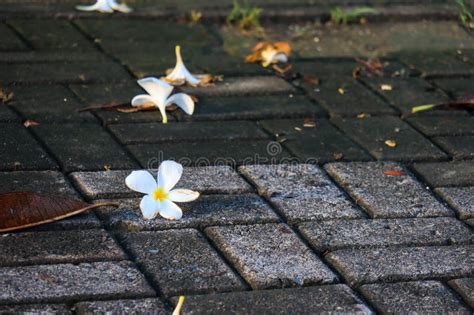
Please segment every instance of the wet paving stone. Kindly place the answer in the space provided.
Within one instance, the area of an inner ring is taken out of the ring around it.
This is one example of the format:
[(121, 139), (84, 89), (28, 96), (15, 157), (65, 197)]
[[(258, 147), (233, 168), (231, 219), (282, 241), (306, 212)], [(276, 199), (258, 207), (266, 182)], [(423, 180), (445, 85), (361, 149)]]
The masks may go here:
[(85, 52), (73, 51), (33, 51), (11, 52), (0, 52), (0, 63), (10, 64), (17, 63), (28, 63), (32, 64), (36, 63), (53, 62), (60, 62), (64, 63), (72, 61), (81, 61), (85, 62), (96, 61), (103, 61), (109, 59), (98, 51), (89, 51)]
[(124, 236), (123, 242), (147, 275), (151, 277), (154, 283), (158, 285), (162, 293), (166, 296), (228, 291), (245, 289), (246, 287), (242, 280), (231, 270), (197, 230), (188, 229), (184, 230), (177, 230), (154, 232), (131, 233)]
[(286, 165), (255, 166), (243, 166), (239, 168), (240, 172), (256, 185), (259, 193), (267, 198), (282, 215), (291, 223), (312, 220), (324, 220), (338, 218), (361, 218), (365, 217), (364, 213), (354, 206), (342, 191), (334, 185), (318, 166), (306, 164), (292, 165)]
[(66, 172), (81, 170), (104, 170), (105, 168), (114, 169), (121, 169), (135, 168), (136, 164), (102, 127), (97, 124), (71, 124), (51, 125), (41, 125), (34, 127), (34, 131), (45, 143), (59, 161), (62, 169)]
[(51, 122), (78, 121), (91, 121), (89, 122), (98, 121), (89, 113), (78, 113), (77, 110), (84, 107), (66, 87), (58, 85), (46, 86), (22, 86), (14, 87), (10, 90), (14, 93), (14, 99), (7, 104), (21, 114), (26, 119), (34, 120), (40, 123)]
[(325, 256), (326, 261), (339, 271), (350, 285), (357, 285), (378, 282), (386, 282), (420, 280), (429, 279), (444, 279), (468, 276), (473, 274), (474, 268), (472, 264), (474, 257), (474, 245), (454, 245), (450, 246), (408, 247), (397, 247), (370, 249), (347, 249), (334, 251)]
[[(420, 183), (414, 179), (404, 167), (397, 163), (389, 162), (377, 162), (359, 163), (355, 162), (353, 163), (335, 163), (327, 164), (325, 167), (328, 172), (349, 194), (355, 201), (367, 211), (372, 218), (402, 218), (419, 217), (452, 216), (455, 214), (442, 204)], [(394, 171), (398, 176), (388, 175)]]
[(337, 281), (337, 276), (325, 265), (319, 259), (310, 249), (306, 247), (286, 224), (265, 224), (264, 225), (213, 227), (206, 228), (206, 233), (249, 284), (255, 289), (290, 287), (295, 286), (305, 286), (311, 284), (333, 283)]
[[(331, 120), (334, 123), (348, 136), (361, 146), (369, 151), (372, 156), (379, 160), (392, 160), (409, 162), (423, 160), (434, 160), (434, 161), (447, 159), (447, 155), (438, 148), (409, 125), (397, 117), (389, 116), (382, 116), (378, 117), (368, 117), (363, 119), (335, 118)], [(395, 147), (387, 145), (387, 140), (394, 141)]]
[(0, 268), (0, 285), (3, 289), (0, 293), (0, 304), (16, 303), (61, 302), (94, 299), (132, 298), (154, 296), (154, 292), (148, 285), (142, 274), (129, 262), (122, 262), (101, 262), (91, 263), (46, 265)]
[(138, 160), (143, 168), (157, 168), (161, 160), (174, 160), (186, 166), (215, 165), (228, 165), (234, 167), (238, 165), (249, 164), (268, 164), (290, 159), (291, 155), (277, 143), (273, 141), (263, 140), (219, 140), (217, 141), (198, 141), (188, 142), (184, 145), (179, 143), (145, 144), (132, 145), (126, 146)]
[(286, 314), (290, 313), (303, 314), (326, 313), (336, 312), (364, 314), (372, 314), (371, 310), (345, 285), (335, 285), (313, 286), (312, 287), (266, 290), (225, 293), (211, 295), (199, 295), (187, 296), (182, 310), (184, 314), (251, 314), (255, 315), (260, 314)]
[(474, 237), (468, 227), (460, 221), (454, 218), (415, 218), (417, 219), (369, 220), (333, 220), (321, 222), (306, 222), (298, 225), (298, 228), (311, 245), (321, 253), (327, 250), (334, 250), (350, 248), (354, 248), (388, 246), (418, 246), (439, 245), (462, 244), (469, 244), (474, 242)]
[(0, 106), (0, 122), (18, 122), (20, 121), (20, 117), (18, 116), (11, 110), (6, 106)]
[(274, 135), (276, 139), (280, 141), (281, 145), (285, 147), (303, 161), (307, 163), (322, 163), (330, 161), (343, 160), (359, 160), (366, 161), (372, 158), (361, 148), (344, 135), (326, 120), (320, 119), (313, 121), (316, 126), (309, 128), (305, 127), (305, 121), (301, 119), (295, 120), (265, 120), (260, 122), (263, 128)]
[(250, 139), (267, 139), (270, 137), (253, 122), (243, 121), (233, 121), (231, 122), (201, 122), (166, 124), (160, 122), (143, 124), (120, 124), (109, 126), (112, 133), (124, 144), (150, 143), (171, 142), (201, 141), (210, 140), (227, 140)]
[(223, 225), (246, 224), (280, 222), (279, 218), (272, 210), (269, 205), (256, 195), (250, 194), (244, 194), (240, 195), (221, 195), (203, 196), (191, 203), (183, 203), (179, 204), (183, 211), (183, 218), (177, 221), (170, 221), (159, 216), (152, 220), (144, 220), (139, 208), (140, 198), (113, 200), (121, 205), (117, 208), (100, 208), (97, 212), (99, 215), (108, 226), (114, 229), (130, 231), (153, 230), (194, 227), (195, 228), (216, 225)]
[(435, 52), (425, 53), (405, 54), (400, 57), (401, 60), (411, 68), (418, 70), (422, 76), (427, 77), (462, 75), (469, 75), (474, 74), (474, 66), (457, 58), (454, 54)]
[(472, 92), (472, 78), (466, 77), (448, 77), (444, 78), (437, 78), (431, 81), (436, 85), (455, 99), (459, 98), (463, 96), (468, 95)]
[[(205, 166), (203, 167), (184, 167), (181, 179), (177, 184), (176, 188), (184, 188), (194, 190), (204, 194), (233, 194), (253, 192), (252, 187), (231, 168), (227, 166)], [(90, 199), (120, 198), (137, 197), (143, 195), (129, 189), (125, 184), (125, 179), (132, 171), (115, 170), (117, 171), (87, 172), (75, 172), (70, 174), (70, 178), (83, 195)], [(156, 179), (157, 174), (157, 169), (150, 171)], [(225, 185), (222, 184), (222, 178), (225, 178)]]
[(407, 282), (380, 284), (361, 285), (360, 289), (364, 297), (372, 303), (376, 310), (382, 314), (411, 313), (434, 313), (443, 312), (461, 314), (469, 314), (470, 310), (445, 286), (441, 282), (435, 281), (418, 281), (414, 282)]
[(71, 308), (64, 304), (28, 304), (24, 305), (18, 304), (20, 305), (6, 305), (0, 306), (0, 314), (45, 314), (58, 315), (62, 314), (67, 315), (73, 314)]
[(171, 313), (166, 307), (163, 302), (156, 298), (149, 298), (147, 299), (116, 300), (108, 301), (78, 302), (74, 306), (75, 314), (81, 315), (98, 314), (118, 314), (122, 313), (133, 314), (146, 314), (163, 315)]
[(436, 137), (432, 138), (434, 142), (438, 144), (442, 149), (450, 154), (455, 160), (472, 159), (474, 158), (474, 136), (447, 136), (445, 137)]
[(0, 38), (1, 36), (2, 40), (0, 43), (0, 51), (10, 51), (27, 50), (28, 48), (26, 44), (16, 35), (14, 31), (9, 28), (8, 26), (3, 23), (0, 23)]
[(342, 116), (356, 116), (361, 113), (374, 115), (387, 114), (385, 115), (396, 114), (396, 111), (392, 108), (378, 96), (355, 80), (339, 80), (335, 79), (324, 82), (320, 86), (314, 87), (310, 90), (308, 90), (310, 96), (313, 98), (333, 116), (337, 115)]
[(19, 170), (40, 170), (57, 169), (57, 165), (43, 149), (39, 143), (33, 138), (22, 124), (14, 123), (1, 123), (0, 128), (2, 132), (0, 135), (0, 150), (2, 153), (2, 157), (0, 160), (0, 170), (6, 171)]
[(455, 209), (460, 219), (474, 218), (474, 187), (443, 187), (441, 188), (436, 188), (435, 192), (439, 194), (451, 207)]
[(414, 116), (407, 119), (407, 121), (411, 124), (417, 129), (424, 134), (430, 137), (435, 136), (449, 136), (470, 135), (474, 135), (474, 117), (470, 116), (464, 116), (447, 115), (443, 116), (430, 116), (432, 117), (424, 116), (422, 117), (418, 116)]
[[(404, 115), (410, 114), (412, 107), (421, 105), (445, 102), (449, 100), (448, 96), (443, 93), (432, 86), (427, 82), (420, 78), (408, 78), (404, 79), (392, 78), (372, 78), (369, 80), (364, 79), (364, 82), (370, 86), (375, 91), (384, 97), (390, 104), (398, 109)], [(428, 111), (424, 114), (439, 114), (446, 113), (446, 111)], [(382, 90), (382, 85), (389, 85), (392, 90)]]
[(64, 231), (24, 233), (5, 234), (0, 236), (0, 266), (14, 266), (36, 264), (59, 263), (70, 263), (115, 260), (122, 260), (126, 258), (125, 255), (112, 238), (103, 230), (86, 230), (82, 231)]
[(474, 278), (464, 278), (462, 279), (457, 279), (449, 281), (448, 283), (462, 298), (470, 307), (474, 308), (474, 294), (473, 296), (474, 288)]
[(413, 164), (413, 168), (421, 177), (425, 181), (432, 187), (461, 186), (474, 186), (474, 161), (456, 161), (454, 162), (424, 163), (417, 163)]

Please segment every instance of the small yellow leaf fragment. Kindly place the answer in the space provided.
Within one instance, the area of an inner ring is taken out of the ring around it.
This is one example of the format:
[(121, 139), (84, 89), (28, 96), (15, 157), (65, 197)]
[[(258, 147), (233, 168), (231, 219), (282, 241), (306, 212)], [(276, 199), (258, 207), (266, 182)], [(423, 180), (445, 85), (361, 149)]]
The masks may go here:
[(185, 300), (185, 296), (180, 296), (177, 304), (176, 307), (173, 312), (172, 315), (179, 315), (181, 314), (181, 310), (184, 304)]
[(381, 90), (384, 91), (392, 91), (392, 89), (393, 89), (391, 85), (387, 84), (382, 84), (380, 87)]
[(390, 140), (386, 140), (384, 141), (385, 145), (391, 148), (395, 148), (397, 145), (396, 141), (394, 140), (388, 139)]
[(345, 93), (345, 90), (342, 88), (338, 88), (338, 93), (342, 95), (346, 94)]
[(362, 119), (366, 118), (367, 115), (364, 113), (359, 113), (357, 116), (358, 119)]
[(294, 130), (298, 131), (302, 131), (303, 130), (299, 127), (294, 127)]
[(427, 105), (423, 105), (412, 107), (411, 113), (415, 113), (424, 111), (429, 110), (435, 107), (435, 105), (433, 104), (429, 104)]

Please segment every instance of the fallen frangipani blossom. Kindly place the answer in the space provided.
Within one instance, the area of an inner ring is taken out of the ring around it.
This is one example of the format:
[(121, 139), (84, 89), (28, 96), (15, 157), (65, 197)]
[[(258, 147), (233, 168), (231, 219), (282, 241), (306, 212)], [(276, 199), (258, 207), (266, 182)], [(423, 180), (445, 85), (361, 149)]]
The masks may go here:
[(149, 172), (144, 170), (134, 171), (127, 177), (125, 181), (127, 186), (131, 189), (138, 192), (146, 194), (142, 199), (140, 204), (140, 208), (145, 219), (149, 220), (154, 218), (159, 214), (163, 217), (170, 220), (179, 220), (182, 216), (182, 209), (173, 202), (189, 202), (195, 200), (199, 197), (199, 193), (191, 190), (183, 189), (172, 189), (180, 179), (182, 175), (183, 169), (182, 165), (173, 161), (163, 161), (158, 170), (157, 182)]
[(152, 105), (158, 107), (163, 118), (162, 122), (167, 123), (166, 107), (174, 104), (181, 108), (185, 112), (190, 115), (192, 115), (194, 111), (194, 101), (191, 96), (183, 93), (178, 93), (171, 95), (174, 88), (173, 86), (163, 81), (153, 77), (139, 79), (137, 82), (149, 94), (141, 94), (134, 97), (131, 102), (131, 105), (135, 107), (149, 107), (151, 103)]
[(195, 75), (191, 74), (184, 64), (181, 54), (180, 46), (178, 44), (175, 48), (176, 58), (176, 65), (166, 77), (162, 77), (161, 79), (173, 85), (178, 86), (186, 84), (186, 83), (192, 86), (204, 86), (217, 80), (221, 80), (219, 76), (213, 76), (209, 74), (205, 74)]
[(77, 4), (76, 9), (82, 11), (97, 11), (103, 13), (113, 13), (114, 11), (118, 11), (124, 13), (129, 13), (133, 10), (131, 8), (125, 4), (120, 4), (115, 1), (117, 0), (97, 0), (96, 4), (90, 5), (78, 5)]
[(284, 63), (288, 62), (288, 58), (291, 53), (291, 49), (290, 45), (286, 42), (277, 42), (273, 43), (269, 42), (259, 42), (252, 50), (252, 54), (248, 55), (244, 61), (248, 63), (252, 63), (261, 62), (263, 67), (267, 67), (271, 64), (280, 63)]
[(180, 315), (181, 313), (181, 311), (185, 301), (185, 296), (179, 296), (178, 302), (172, 314), (173, 315)]

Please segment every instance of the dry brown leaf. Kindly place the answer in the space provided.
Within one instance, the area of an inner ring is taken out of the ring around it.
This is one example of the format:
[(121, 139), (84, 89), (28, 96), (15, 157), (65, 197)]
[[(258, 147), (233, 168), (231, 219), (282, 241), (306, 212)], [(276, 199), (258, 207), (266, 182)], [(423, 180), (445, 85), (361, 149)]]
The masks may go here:
[[(371, 58), (366, 61), (358, 58), (354, 58), (357, 62), (363, 65), (365, 70), (369, 76), (374, 75), (379, 76), (383, 76), (384, 73), (383, 69), (383, 65), (378, 58)], [(361, 70), (360, 67), (359, 70)]]
[(40, 123), (33, 120), (27, 120), (25, 121), (24, 121), (23, 125), (27, 128), (31, 126), (36, 126), (40, 125)]
[(245, 63), (253, 63), (262, 62), (263, 65), (274, 63), (267, 60), (265, 60), (263, 53), (268, 53), (269, 56), (273, 53), (278, 53), (286, 55), (288, 58), (291, 54), (291, 45), (287, 42), (274, 42), (274, 43), (266, 41), (267, 42), (260, 42), (256, 44), (252, 50), (252, 53), (245, 57)]
[(319, 85), (319, 78), (318, 80), (315, 76), (311, 75), (303, 75), (302, 77), (303, 81), (304, 81), (309, 84), (314, 85)]
[(397, 145), (396, 141), (394, 140), (389, 139), (384, 141), (385, 145), (391, 148), (395, 148)]
[(312, 128), (316, 127), (316, 123), (314, 119), (312, 118), (305, 118), (304, 121), (303, 127), (308, 128)]
[(337, 152), (333, 154), (334, 159), (336, 160), (340, 160), (342, 159), (344, 155), (342, 153), (338, 152)]
[(382, 172), (386, 175), (393, 176), (404, 176), (407, 174), (401, 170), (395, 170), (391, 169), (393, 170), (385, 170)]
[(115, 109), (119, 112), (126, 113), (132, 113), (136, 112), (145, 111), (156, 110), (156, 106), (152, 103), (148, 103), (140, 106), (133, 106), (135, 107), (130, 106), (124, 107), (119, 107)]
[(363, 119), (367, 117), (368, 116), (364, 113), (359, 113), (357, 116), (358, 119)]
[(111, 203), (100, 203), (92, 205), (82, 201), (54, 195), (39, 194), (31, 192), (10, 192), (0, 194), (0, 232), (7, 232), (26, 228), (36, 226), (70, 217), (91, 209), (107, 205), (107, 206), (118, 205)]
[(12, 92), (8, 92), (1, 88), (0, 89), (0, 99), (1, 103), (5, 104), (12, 100), (14, 96), (14, 93)]
[(291, 64), (286, 66), (285, 68), (282, 68), (275, 64), (275, 65), (272, 66), (273, 68), (278, 74), (283, 75), (287, 74), (292, 68), (292, 66)]
[(86, 80), (86, 76), (83, 74), (81, 74), (77, 77), (79, 77), (80, 81), (85, 82)]

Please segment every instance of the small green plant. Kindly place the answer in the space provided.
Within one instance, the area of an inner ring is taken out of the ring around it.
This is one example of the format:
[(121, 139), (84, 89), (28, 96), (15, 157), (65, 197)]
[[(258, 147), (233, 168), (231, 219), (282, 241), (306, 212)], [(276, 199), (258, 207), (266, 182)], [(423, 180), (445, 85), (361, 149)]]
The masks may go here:
[(337, 8), (332, 9), (330, 13), (331, 17), (331, 21), (335, 24), (339, 25), (342, 24), (346, 24), (357, 21), (365, 15), (370, 14), (374, 14), (378, 11), (369, 7), (356, 7), (352, 9), (347, 10), (343, 10), (339, 7), (335, 7)]
[(227, 23), (232, 25), (236, 25), (242, 30), (262, 30), (260, 23), (260, 17), (261, 9), (253, 6), (249, 4), (247, 0), (246, 0), (242, 6), (237, 0), (233, 0), (233, 7), (226, 19)]
[(466, 28), (472, 30), (474, 29), (474, 18), (473, 14), (465, 3), (464, 0), (456, 0), (456, 2), (459, 6), (459, 18), (461, 22), (462, 25)]

